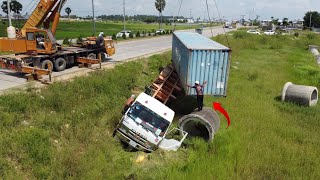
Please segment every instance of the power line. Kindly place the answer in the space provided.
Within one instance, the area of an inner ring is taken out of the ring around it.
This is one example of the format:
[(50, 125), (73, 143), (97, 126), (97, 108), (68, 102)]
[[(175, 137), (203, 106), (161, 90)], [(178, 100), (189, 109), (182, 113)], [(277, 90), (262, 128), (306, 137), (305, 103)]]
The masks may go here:
[[(21, 13), (22, 14), (24, 14), (25, 11), (26, 13), (26, 11), (31, 4), (31, 3), (35, 1), (36, 0), (34, 0), (30, 1), (30, 2), (27, 6)], [(37, 3), (36, 1), (35, 3)], [(33, 4), (33, 6), (34, 6), (34, 5)]]
[(209, 21), (210, 25), (211, 35), (212, 38), (213, 36), (212, 24), (209, 11), (208, 0), (206, 0), (206, 4), (208, 16)]
[[(219, 18), (220, 20), (221, 18), (221, 17), (219, 9), (217, 5), (216, 0), (214, 0), (214, 1), (217, 11)], [(223, 25), (223, 29), (225, 36), (225, 37), (227, 41), (228, 46), (230, 47), (230, 45), (226, 32), (225, 28)]]
[[(178, 17), (179, 17), (182, 5), (183, 1), (184, 0), (181, 0), (180, 5), (178, 12), (177, 18)], [(173, 20), (174, 26), (173, 31), (175, 31), (176, 25), (176, 23), (174, 21), (175, 21), (173, 17)]]

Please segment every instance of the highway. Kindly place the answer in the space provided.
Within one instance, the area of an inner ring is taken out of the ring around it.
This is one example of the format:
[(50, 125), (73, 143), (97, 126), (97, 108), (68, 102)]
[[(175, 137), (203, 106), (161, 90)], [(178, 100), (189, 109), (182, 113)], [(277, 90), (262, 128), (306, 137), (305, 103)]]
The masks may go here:
[[(163, 52), (171, 49), (172, 43), (172, 36), (160, 36), (156, 37), (136, 40), (124, 41), (115, 44), (116, 50), (116, 55), (112, 56), (112, 60), (103, 63), (103, 66), (108, 66), (109, 64), (113, 64), (131, 59), (136, 58), (147, 56), (154, 54)], [(0, 69), (0, 92), (6, 91), (11, 88), (16, 88), (23, 87), (28, 84), (23, 74), (2, 69)], [(60, 80), (66, 80), (75, 76), (82, 75), (83, 72), (89, 72), (94, 70), (88, 69), (81, 69), (77, 67), (72, 67), (74, 68), (67, 69), (61, 72), (53, 72), (52, 76), (55, 81)], [(225, 33), (224, 32), (223, 28), (215, 27), (212, 30), (213, 37), (214, 36)], [(203, 35), (207, 37), (211, 37), (211, 30), (206, 28), (203, 32)], [(193, 30), (183, 30), (186, 31), (195, 31)], [(230, 31), (228, 28), (226, 31)]]

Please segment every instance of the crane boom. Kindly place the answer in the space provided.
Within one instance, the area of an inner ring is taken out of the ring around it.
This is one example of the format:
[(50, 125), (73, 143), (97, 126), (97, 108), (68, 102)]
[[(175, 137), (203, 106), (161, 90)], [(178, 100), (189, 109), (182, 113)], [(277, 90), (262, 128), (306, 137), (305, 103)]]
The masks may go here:
[(53, 22), (52, 31), (54, 35), (55, 33), (56, 27), (58, 23), (60, 16), (60, 12), (61, 8), (66, 1), (67, 0), (40, 0), (40, 1), (35, 9), (21, 30), (21, 31), (24, 37), (25, 36), (25, 32), (27, 28), (36, 27), (40, 27), (43, 23), (45, 28), (49, 28), (50, 23)]

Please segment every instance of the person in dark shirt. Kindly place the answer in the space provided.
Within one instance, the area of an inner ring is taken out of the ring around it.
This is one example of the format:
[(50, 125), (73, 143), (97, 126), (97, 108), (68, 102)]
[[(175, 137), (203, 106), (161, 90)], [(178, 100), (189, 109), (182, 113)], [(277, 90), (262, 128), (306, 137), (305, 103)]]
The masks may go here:
[(105, 33), (101, 32), (100, 33), (96, 40), (96, 44), (98, 48), (100, 48), (104, 46), (104, 34)]
[(197, 94), (197, 101), (198, 107), (198, 111), (201, 111), (203, 107), (203, 98), (204, 94), (203, 93), (203, 89), (207, 82), (205, 80), (204, 82), (201, 86), (199, 82), (200, 81), (196, 81), (194, 86), (187, 85), (187, 87), (190, 87), (195, 89)]

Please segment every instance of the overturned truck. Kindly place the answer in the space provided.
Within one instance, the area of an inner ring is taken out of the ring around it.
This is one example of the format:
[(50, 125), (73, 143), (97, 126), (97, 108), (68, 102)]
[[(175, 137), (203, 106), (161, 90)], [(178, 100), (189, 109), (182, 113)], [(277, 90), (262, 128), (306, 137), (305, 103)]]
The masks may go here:
[[(163, 69), (159, 76), (150, 86), (146, 91), (147, 94), (143, 93), (139, 95), (135, 101), (124, 114), (115, 130), (117, 136), (132, 147), (141, 150), (152, 151), (158, 148), (175, 151), (179, 148), (186, 137), (199, 137), (209, 142), (212, 141), (220, 126), (220, 121), (219, 117), (213, 109), (205, 108), (201, 111), (196, 111), (181, 118), (178, 124), (178, 128), (170, 128), (175, 114), (170, 108), (166, 106), (167, 102), (174, 100), (183, 93), (188, 96), (195, 96), (195, 91), (186, 86), (192, 84), (196, 81), (208, 82), (204, 89), (204, 95), (222, 96), (226, 97), (228, 79), (230, 66), (230, 60), (231, 50), (228, 48), (203, 36), (196, 33), (179, 32), (175, 32), (173, 36), (172, 57), (172, 64)], [(172, 131), (180, 132), (178, 138), (172, 138)]]

